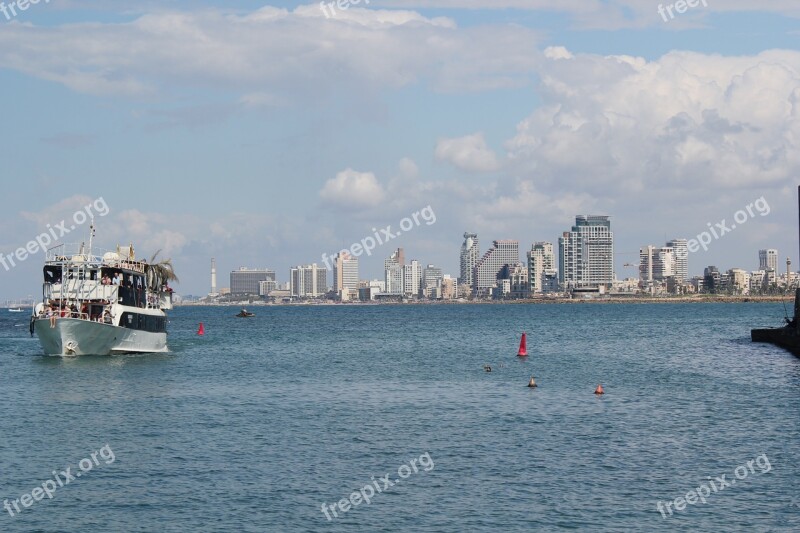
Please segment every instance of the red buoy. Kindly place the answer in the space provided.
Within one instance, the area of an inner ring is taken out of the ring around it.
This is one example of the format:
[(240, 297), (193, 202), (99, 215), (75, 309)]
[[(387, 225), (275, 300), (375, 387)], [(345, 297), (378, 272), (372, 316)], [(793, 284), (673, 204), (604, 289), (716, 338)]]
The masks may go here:
[(204, 335), (204, 327), (203, 323), (199, 323), (199, 328), (197, 332), (197, 335), (202, 336)]
[(594, 393), (594, 394), (598, 395), (602, 395), (605, 393), (601, 384), (599, 384)]
[(520, 344), (517, 356), (522, 357), (529, 355), (527, 354), (526, 345), (526, 333), (523, 332), (520, 343)]

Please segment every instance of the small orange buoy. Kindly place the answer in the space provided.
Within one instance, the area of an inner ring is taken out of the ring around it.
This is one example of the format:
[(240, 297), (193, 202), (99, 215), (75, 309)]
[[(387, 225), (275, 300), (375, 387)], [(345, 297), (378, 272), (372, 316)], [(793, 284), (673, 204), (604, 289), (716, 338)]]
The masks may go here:
[(526, 344), (526, 333), (523, 332), (520, 343), (518, 353), (517, 355), (520, 357), (524, 357), (528, 355), (527, 353)]
[(594, 392), (594, 394), (598, 395), (602, 395), (604, 394), (604, 390), (601, 384), (600, 386), (600, 383)]
[(204, 335), (204, 327), (203, 323), (199, 323), (199, 328), (197, 332), (197, 335), (202, 336)]

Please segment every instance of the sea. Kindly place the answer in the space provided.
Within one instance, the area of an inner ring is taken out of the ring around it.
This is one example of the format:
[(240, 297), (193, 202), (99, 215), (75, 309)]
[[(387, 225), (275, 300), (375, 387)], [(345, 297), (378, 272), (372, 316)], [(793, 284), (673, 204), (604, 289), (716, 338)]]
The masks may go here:
[[(231, 307), (180, 307), (170, 313), (168, 354), (66, 358), (44, 357), (37, 339), (29, 337), (27, 316), (0, 310), (0, 501), (0, 532), (222, 532), (723, 531), (800, 531), (800, 359), (774, 346), (750, 343), (750, 328), (780, 325), (785, 309), (781, 303), (603, 304), (579, 303), (536, 305), (267, 306), (251, 308), (257, 316), (242, 320)], [(529, 357), (516, 356), (521, 333), (526, 332)], [(593, 394), (600, 383), (606, 394)], [(527, 387), (532, 375), (539, 386)]]

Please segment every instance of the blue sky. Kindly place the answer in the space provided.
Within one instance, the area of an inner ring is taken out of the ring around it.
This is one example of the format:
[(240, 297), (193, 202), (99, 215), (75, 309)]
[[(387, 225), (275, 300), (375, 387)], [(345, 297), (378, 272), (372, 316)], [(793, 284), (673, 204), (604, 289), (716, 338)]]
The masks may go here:
[[(632, 276), (638, 248), (674, 237), (691, 238), (762, 196), (770, 203), (770, 215), (755, 217), (689, 258), (694, 275), (707, 266), (757, 268), (757, 249), (770, 246), (797, 263), (797, 207), (800, 77), (800, 7), (792, 1), (750, 2), (709, 0), (664, 23), (656, 2), (572, 0), (557, 3), (541, 0), (373, 0), (326, 18), (317, 3), (232, 1), (114, 2), (55, 0), (32, 5), (8, 22), (0, 13), (0, 80), (4, 128), (0, 129), (4, 206), (0, 219), (0, 252), (8, 255), (94, 199), (103, 196), (111, 212), (98, 221), (98, 244), (107, 248), (133, 241), (142, 256), (160, 249), (176, 263), (183, 294), (208, 292), (209, 259), (216, 256), (223, 286), (229, 271), (243, 265), (273, 267), (284, 282), (292, 265), (319, 262), (321, 254), (347, 246), (430, 205), (438, 217), (361, 259), (361, 278), (380, 278), (383, 259), (401, 245), (409, 258), (436, 264), (455, 276), (462, 232), (477, 231), (484, 251), (493, 239), (519, 238), (522, 250), (539, 240), (556, 241), (578, 214), (610, 214), (615, 234), (618, 278)], [(0, 274), (0, 299), (39, 293), (40, 255)], [(66, 241), (80, 240), (77, 230)]]

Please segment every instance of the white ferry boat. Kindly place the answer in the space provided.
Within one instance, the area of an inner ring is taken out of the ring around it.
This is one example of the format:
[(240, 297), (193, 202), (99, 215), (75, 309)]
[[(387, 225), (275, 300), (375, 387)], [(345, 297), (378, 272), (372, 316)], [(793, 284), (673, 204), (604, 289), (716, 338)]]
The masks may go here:
[(172, 308), (172, 290), (167, 283), (177, 280), (169, 261), (154, 263), (136, 259), (133, 246), (96, 256), (91, 253), (91, 237), (88, 251), (82, 243), (75, 254), (67, 251), (68, 245), (60, 245), (47, 251), (44, 269), (43, 300), (34, 307), (30, 325), (31, 335), (37, 335), (47, 355), (66, 356), (161, 352), (168, 352), (166, 331), (167, 321), (166, 311)]

